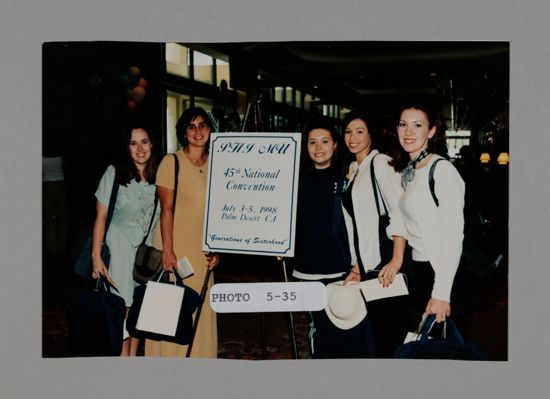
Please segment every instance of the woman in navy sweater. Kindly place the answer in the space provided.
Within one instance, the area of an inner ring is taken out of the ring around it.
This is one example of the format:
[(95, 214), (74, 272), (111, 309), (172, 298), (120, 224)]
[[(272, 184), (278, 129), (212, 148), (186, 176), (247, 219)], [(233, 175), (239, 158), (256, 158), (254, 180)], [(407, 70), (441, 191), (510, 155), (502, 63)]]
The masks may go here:
[[(344, 279), (349, 272), (351, 263), (346, 227), (343, 215), (341, 198), (345, 188), (345, 180), (337, 159), (337, 149), (338, 135), (334, 127), (322, 121), (316, 121), (311, 123), (304, 138), (304, 149), (299, 188), (297, 219), (297, 237), (295, 253), (293, 276), (304, 281), (319, 281), (326, 285)], [(336, 358), (371, 357), (372, 351), (369, 326), (362, 323), (348, 330), (339, 329), (329, 319), (324, 310), (311, 312), (310, 341), (313, 358)]]

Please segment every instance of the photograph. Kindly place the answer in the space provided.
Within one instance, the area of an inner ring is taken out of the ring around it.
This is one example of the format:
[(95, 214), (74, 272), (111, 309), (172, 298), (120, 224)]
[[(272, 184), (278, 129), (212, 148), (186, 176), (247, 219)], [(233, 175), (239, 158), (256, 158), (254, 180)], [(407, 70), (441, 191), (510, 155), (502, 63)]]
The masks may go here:
[(153, 41), (48, 41), (41, 44), (42, 268), (41, 278), (42, 358), (77, 358), (130, 356), (241, 360), (395, 359), (406, 364), (411, 359), (508, 362), (509, 358), (509, 191), (510, 133), (510, 41), (416, 41), (390, 40), (157, 42)]
[(550, 2), (471, 1), (300, 1), (138, 0), (114, 2), (67, 0), (49, 2), (4, 0), (0, 5), (2, 28), (0, 164), (1, 239), (0, 300), (0, 397), (61, 399), (129, 396), (146, 399), (179, 396), (209, 398), (335, 398), (418, 399), (434, 395), (447, 399), (479, 398), (490, 399), (543, 398), (550, 389), (548, 324), (549, 278), (547, 246), (550, 191), (546, 182), (550, 80), (547, 76)]

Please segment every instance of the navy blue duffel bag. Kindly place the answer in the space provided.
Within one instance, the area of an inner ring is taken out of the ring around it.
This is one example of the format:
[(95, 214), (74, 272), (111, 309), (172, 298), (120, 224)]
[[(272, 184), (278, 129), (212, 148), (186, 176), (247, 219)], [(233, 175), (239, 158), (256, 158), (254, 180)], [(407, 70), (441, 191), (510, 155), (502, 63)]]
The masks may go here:
[(435, 315), (429, 315), (419, 328), (418, 337), (416, 341), (411, 341), (401, 345), (395, 350), (394, 357), (404, 359), (447, 359), (470, 360), (486, 360), (487, 356), (486, 352), (476, 344), (469, 341), (464, 340), (452, 319), (447, 317), (442, 330), (443, 337), (428, 337), (436, 320)]

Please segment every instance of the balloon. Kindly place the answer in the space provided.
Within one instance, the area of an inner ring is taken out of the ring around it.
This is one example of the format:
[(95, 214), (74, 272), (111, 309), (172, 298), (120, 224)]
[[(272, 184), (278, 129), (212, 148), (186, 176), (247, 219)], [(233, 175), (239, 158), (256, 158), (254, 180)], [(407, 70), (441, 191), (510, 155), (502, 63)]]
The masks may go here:
[(137, 84), (144, 89), (146, 89), (148, 84), (148, 82), (142, 77), (140, 77), (138, 82)]
[(131, 75), (138, 77), (141, 75), (141, 71), (140, 70), (137, 66), (131, 66), (128, 71), (128, 74)]
[(129, 100), (127, 103), (127, 107), (130, 109), (134, 109), (137, 108), (138, 104), (134, 101), (133, 100)]
[(146, 93), (144, 88), (140, 87), (141, 86), (136, 86), (133, 90), (133, 97), (134, 101), (139, 102), (141, 102), (145, 96)]
[(128, 89), (126, 92), (126, 96), (127, 100), (132, 100), (134, 96), (133, 89)]

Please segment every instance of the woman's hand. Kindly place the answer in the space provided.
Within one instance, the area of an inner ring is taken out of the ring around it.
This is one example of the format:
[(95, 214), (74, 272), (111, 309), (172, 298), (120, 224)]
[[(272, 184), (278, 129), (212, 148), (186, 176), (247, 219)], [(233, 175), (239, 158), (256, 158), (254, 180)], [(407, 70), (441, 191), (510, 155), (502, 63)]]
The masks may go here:
[(360, 283), (361, 279), (361, 276), (359, 270), (359, 266), (357, 265), (353, 265), (350, 271), (350, 272), (344, 281), (344, 285), (345, 285), (351, 282), (354, 283)]
[(451, 312), (451, 307), (449, 302), (433, 298), (431, 298), (427, 304), (425, 312), (430, 315), (435, 314), (437, 323), (444, 322), (446, 317), (450, 316)]
[(212, 270), (218, 265), (220, 258), (218, 254), (216, 253), (211, 253), (205, 252), (205, 255), (208, 263), (207, 264), (208, 269)]
[(174, 271), (176, 267), (177, 261), (176, 255), (175, 254), (173, 250), (171, 251), (163, 251), (162, 262), (163, 267), (164, 271), (169, 272)]
[(380, 271), (378, 275), (378, 279), (380, 283), (381, 283), (383, 287), (387, 287), (392, 284), (397, 273), (401, 269), (402, 263), (393, 259), (385, 265)]
[(379, 281), (383, 287), (387, 287), (392, 284), (396, 274), (401, 269), (403, 262), (403, 258), (406, 245), (406, 241), (404, 237), (392, 235), (393, 245), (393, 253), (392, 258), (380, 271), (378, 277)]
[(92, 258), (92, 276), (95, 280), (96, 279), (100, 278), (101, 274), (103, 276), (107, 276), (108, 274), (108, 270), (100, 256), (100, 258), (98, 259)]

